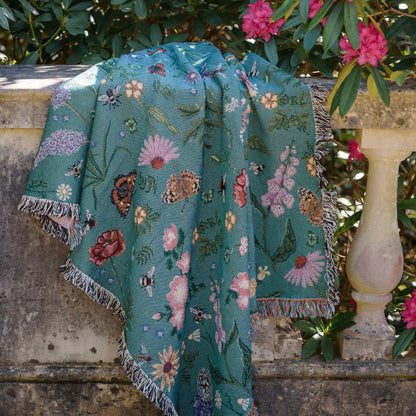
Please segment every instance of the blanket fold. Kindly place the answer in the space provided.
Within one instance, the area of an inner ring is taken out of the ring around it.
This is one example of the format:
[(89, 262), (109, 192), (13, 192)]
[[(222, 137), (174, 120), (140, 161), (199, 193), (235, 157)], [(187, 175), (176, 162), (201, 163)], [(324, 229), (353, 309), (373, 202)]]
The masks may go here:
[(323, 91), (317, 86), (308, 87), (251, 52), (241, 62), (232, 55), (223, 55), (209, 41), (196, 44), (170, 44), (105, 61), (59, 86), (54, 93), (43, 135), (19, 209), (39, 216), (43, 229), (71, 246), (71, 254), (62, 269), (65, 277), (96, 301), (111, 309), (125, 324), (119, 341), (121, 362), (135, 386), (168, 415), (257, 415), (251, 392), (251, 332), (260, 327), (259, 315), (308, 316), (331, 316), (339, 299), (335, 289), (336, 268), (331, 255), (331, 244), (336, 227), (335, 194), (326, 190), (324, 171), (319, 161), (326, 152), (325, 145), (332, 137)]

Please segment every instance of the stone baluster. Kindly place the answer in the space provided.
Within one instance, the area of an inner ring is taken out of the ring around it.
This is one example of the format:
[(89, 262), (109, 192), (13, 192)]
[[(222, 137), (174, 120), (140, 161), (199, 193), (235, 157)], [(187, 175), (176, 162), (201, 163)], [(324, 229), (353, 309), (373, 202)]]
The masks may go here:
[(357, 314), (354, 320), (356, 324), (342, 333), (338, 339), (342, 358), (351, 360), (366, 359), (374, 360), (391, 358), (393, 345), (395, 340), (395, 331), (386, 321), (384, 313), (385, 306), (392, 298), (391, 292), (400, 281), (403, 270), (403, 256), (397, 222), (397, 181), (399, 164), (416, 148), (416, 130), (384, 129), (365, 129), (358, 132), (357, 140), (362, 151), (369, 161), (369, 168), (365, 201), (360, 223), (351, 246), (347, 259), (346, 269), (349, 280), (354, 289), (351, 295), (357, 303)]

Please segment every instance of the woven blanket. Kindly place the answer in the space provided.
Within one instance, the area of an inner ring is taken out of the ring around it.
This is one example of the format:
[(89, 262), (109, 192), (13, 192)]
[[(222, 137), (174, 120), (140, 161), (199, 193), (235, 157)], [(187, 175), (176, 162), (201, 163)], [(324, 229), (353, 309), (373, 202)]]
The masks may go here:
[(325, 190), (326, 183), (319, 160), (325, 152), (324, 144), (332, 137), (322, 91), (305, 85), (254, 54), (247, 54), (242, 61), (231, 55), (224, 55), (208, 41), (196, 44), (170, 44), (105, 61), (57, 87), (53, 96), (44, 132), (19, 209), (40, 216), (42, 228), (71, 246), (70, 256), (62, 269), (65, 277), (96, 301), (112, 309), (124, 323), (119, 352), (122, 364), (136, 387), (168, 415), (256, 415), (251, 392), (251, 333), (260, 327), (259, 315), (308, 316), (330, 316), (338, 299), (334, 286), (336, 272), (330, 251), (335, 225), (334, 194)]

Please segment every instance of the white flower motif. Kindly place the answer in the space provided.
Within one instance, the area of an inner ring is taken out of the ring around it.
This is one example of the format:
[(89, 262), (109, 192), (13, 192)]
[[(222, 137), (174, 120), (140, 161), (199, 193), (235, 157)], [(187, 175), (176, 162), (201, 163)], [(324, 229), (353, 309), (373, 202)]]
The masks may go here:
[(221, 395), (219, 391), (220, 390), (216, 390), (215, 397), (215, 406), (219, 409), (221, 409), (222, 405), (222, 400)]
[(59, 199), (63, 201), (69, 200), (72, 194), (72, 190), (71, 187), (67, 184), (62, 184), (60, 185), (59, 185), (56, 192)]

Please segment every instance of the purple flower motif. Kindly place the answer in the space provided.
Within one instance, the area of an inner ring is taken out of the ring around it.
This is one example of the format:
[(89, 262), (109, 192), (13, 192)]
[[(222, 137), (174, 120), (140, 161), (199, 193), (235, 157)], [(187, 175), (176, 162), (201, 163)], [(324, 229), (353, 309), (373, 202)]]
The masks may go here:
[(289, 146), (286, 146), (285, 150), (280, 154), (280, 160), (282, 163), (275, 172), (273, 177), (267, 181), (268, 191), (267, 193), (261, 196), (262, 206), (269, 206), (271, 211), (276, 218), (283, 214), (285, 211), (285, 206), (289, 209), (293, 208), (294, 201), (294, 197), (287, 192), (292, 190), (295, 184), (295, 182), (292, 177), (297, 173), (295, 166), (299, 165), (299, 160), (293, 156), (296, 152), (293, 144)]
[(67, 122), (70, 120), (70, 119), (69, 115), (63, 115), (62, 120), (62, 121)]
[(185, 81), (190, 84), (193, 85), (199, 80), (201, 79), (201, 77), (199, 73), (195, 70), (190, 70), (187, 72), (187, 76), (185, 77)]
[(58, 121), (59, 118), (58, 115), (54, 114), (52, 117), (53, 122), (54, 121)]
[(143, 324), (142, 327), (143, 332), (147, 333), (148, 332), (150, 331), (150, 325), (148, 324)]
[(37, 167), (39, 163), (49, 155), (70, 155), (79, 151), (86, 142), (87, 138), (83, 132), (72, 130), (63, 130), (61, 129), (54, 132), (47, 138), (43, 142), (36, 156), (33, 166), (33, 169)]
[(155, 336), (160, 339), (163, 338), (164, 334), (164, 333), (163, 329), (160, 329), (156, 331)]
[(108, 284), (110, 284), (110, 285), (114, 283), (114, 278), (113, 277), (109, 277), (107, 280)]
[(61, 85), (59, 85), (55, 90), (51, 101), (51, 105), (53, 106), (54, 111), (55, 111), (66, 104), (66, 100), (70, 100), (71, 98), (71, 91), (65, 87)]

